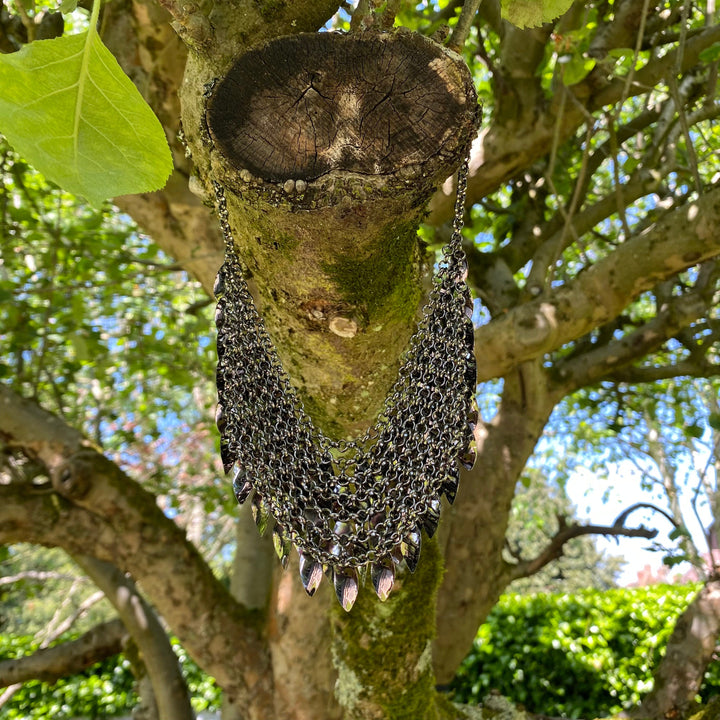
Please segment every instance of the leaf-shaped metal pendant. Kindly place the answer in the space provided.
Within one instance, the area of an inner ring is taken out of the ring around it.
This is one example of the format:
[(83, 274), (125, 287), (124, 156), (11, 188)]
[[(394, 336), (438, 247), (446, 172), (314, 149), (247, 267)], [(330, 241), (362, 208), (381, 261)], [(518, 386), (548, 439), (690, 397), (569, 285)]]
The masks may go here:
[(394, 570), (392, 562), (387, 562), (383, 563), (379, 562), (372, 565), (371, 570), (371, 577), (375, 591), (379, 599), (384, 602), (389, 596), (394, 584)]
[(473, 468), (476, 458), (476, 452), (471, 448), (466, 448), (458, 457), (460, 463), (464, 469), (469, 470)]
[(260, 535), (264, 535), (268, 524), (268, 512), (265, 504), (261, 496), (257, 492), (252, 499), (251, 506), (252, 514)]
[(336, 595), (343, 609), (349, 612), (353, 606), (358, 595), (359, 587), (357, 572), (351, 568), (343, 569), (335, 568), (333, 578)]
[(400, 545), (401, 552), (409, 570), (414, 574), (419, 560), (421, 548), (421, 534), (419, 530), (415, 530), (406, 536)]
[(286, 569), (289, 561), (289, 556), (292, 546), (289, 538), (287, 538), (281, 525), (276, 523), (273, 529), (272, 535), (274, 548), (283, 568)]
[(323, 569), (321, 564), (305, 554), (301, 553), (299, 565), (301, 581), (305, 590), (309, 596), (313, 596), (321, 582), (323, 575)]
[(434, 498), (430, 501), (428, 510), (423, 520), (423, 528), (426, 532), (429, 538), (433, 537), (437, 529), (440, 520), (441, 504), (439, 498)]
[(451, 468), (449, 473), (442, 482), (441, 487), (442, 492), (450, 504), (454, 503), (457, 493), (459, 481), (459, 472), (456, 467)]
[(252, 485), (246, 478), (246, 473), (242, 470), (238, 470), (233, 480), (233, 490), (238, 504), (242, 505), (247, 500), (253, 489)]

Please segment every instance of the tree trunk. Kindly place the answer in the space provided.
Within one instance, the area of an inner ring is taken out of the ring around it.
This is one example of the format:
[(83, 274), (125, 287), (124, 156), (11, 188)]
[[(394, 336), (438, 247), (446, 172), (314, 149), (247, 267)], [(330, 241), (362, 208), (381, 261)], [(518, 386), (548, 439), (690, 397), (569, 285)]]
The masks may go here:
[[(362, 432), (375, 415), (396, 374), (399, 359), (414, 328), (425, 263), (416, 234), (425, 204), (435, 187), (456, 167), (475, 130), (476, 104), (470, 75), (460, 59), (429, 40), (410, 34), (366, 34), (359, 37), (311, 33), (276, 40), (239, 58), (215, 85), (214, 64), (191, 54), (182, 93), (185, 136), (210, 199), (214, 180), (225, 188), (230, 228), (252, 284), (258, 309), (289, 373), (316, 425), (338, 436)], [(363, 67), (362, 82), (358, 82), (357, 67)]]
[(653, 690), (645, 697), (637, 710), (633, 712), (633, 717), (654, 720), (662, 720), (673, 717), (685, 717), (686, 712), (694, 705), (695, 697), (699, 691), (708, 665), (715, 654), (720, 633), (720, 580), (708, 581), (678, 619), (668, 641), (665, 654), (655, 672)]
[(343, 715), (335, 696), (337, 676), (329, 650), (331, 644), (331, 629), (328, 609), (336, 602), (331, 584), (323, 581), (313, 597), (308, 597), (301, 584), (297, 557), (293, 555), (286, 570), (282, 570), (273, 553), (273, 560), (276, 564), (274, 596), (271, 603), (268, 631), (275, 683), (275, 699), (276, 717), (286, 720), (337, 720)]
[[(309, 413), (318, 427), (339, 437), (363, 431), (380, 406), (414, 326), (425, 263), (415, 231), (432, 188), (456, 166), (475, 129), (475, 99), (467, 69), (457, 57), (424, 38), (400, 33), (354, 37), (303, 35), (268, 43), (238, 60), (219, 82), (211, 83), (214, 64), (191, 53), (183, 94), (184, 132), (207, 190), (215, 180), (224, 187), (233, 239), (247, 268), (258, 308)], [(418, 612), (393, 615), (366, 591), (349, 617), (336, 621), (333, 662), (338, 671), (337, 696), (348, 718), (452, 717), (458, 713), (445, 707), (435, 693), (430, 648), (436, 582), (442, 567), (428, 544), (416, 578), (399, 579), (392, 607), (413, 607)], [(331, 698), (336, 674), (321, 657), (330, 633), (325, 614), (330, 593), (307, 599), (293, 567), (278, 581), (269, 628), (278, 716), (291, 718), (338, 717), (340, 710)], [(380, 643), (388, 659), (383, 670), (365, 674), (347, 665), (346, 657), (367, 657), (367, 643)], [(358, 623), (373, 626), (376, 639), (358, 631)], [(389, 652), (395, 643), (402, 643), (402, 654)], [(444, 108), (440, 114), (427, 113), (427, 107)], [(358, 83), (357, 67), (363, 67), (362, 82)]]
[(94, 557), (115, 564), (131, 574), (166, 621), (180, 637), (186, 650), (220, 685), (234, 704), (245, 707), (248, 720), (263, 720), (274, 715), (270, 655), (262, 629), (262, 619), (235, 601), (192, 545), (186, 540), (184, 532), (163, 514), (152, 495), (97, 452), (87, 447), (89, 443), (76, 430), (0, 385), (0, 419), (4, 442), (11, 448), (22, 447), (47, 466), (54, 482), (38, 491), (15, 485), (0, 485), (0, 542), (26, 542), (61, 547), (72, 554), (83, 554), (92, 547)]
[(134, 582), (111, 564), (86, 555), (75, 555), (73, 559), (105, 594), (118, 613), (138, 649), (150, 680), (154, 702), (149, 706), (156, 705), (158, 720), (194, 720), (195, 715), (190, 704), (189, 692), (177, 658), (173, 650), (168, 637), (156, 614), (140, 594)]
[[(547, 388), (547, 379), (539, 361), (520, 365), (516, 374), (506, 377), (498, 412), (490, 422), (479, 424), (478, 443), (478, 458), (472, 471), (462, 476), (456, 502), (446, 515), (440, 528), (446, 568), (437, 611), (437, 636), (434, 643), (434, 660), (438, 681), (448, 683), (471, 646), (478, 629), (509, 582), (511, 568), (502, 556), (510, 508), (517, 480), (541, 435), (557, 398), (550, 395)], [(468, 582), (468, 573), (483, 581)]]

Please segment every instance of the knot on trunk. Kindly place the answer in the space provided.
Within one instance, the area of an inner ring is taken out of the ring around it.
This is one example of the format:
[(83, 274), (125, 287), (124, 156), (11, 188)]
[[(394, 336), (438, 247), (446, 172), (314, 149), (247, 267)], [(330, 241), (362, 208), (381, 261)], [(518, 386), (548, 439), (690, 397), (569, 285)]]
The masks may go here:
[(99, 453), (91, 450), (82, 450), (68, 457), (66, 461), (53, 470), (51, 479), (53, 487), (57, 493), (71, 500), (79, 500), (87, 496), (100, 474), (105, 475), (107, 466), (112, 464)]

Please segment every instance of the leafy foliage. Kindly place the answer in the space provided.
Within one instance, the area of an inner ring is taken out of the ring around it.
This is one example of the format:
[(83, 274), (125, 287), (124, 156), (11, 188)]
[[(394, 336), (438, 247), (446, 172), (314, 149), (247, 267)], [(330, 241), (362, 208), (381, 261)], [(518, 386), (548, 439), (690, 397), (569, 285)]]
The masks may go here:
[[(572, 718), (610, 715), (635, 702), (650, 688), (651, 672), (676, 619), (695, 594), (697, 587), (656, 586), (633, 589), (619, 589), (603, 592), (589, 590), (574, 594), (505, 595), (480, 630), (471, 653), (464, 661), (453, 684), (454, 700), (479, 703), (489, 693), (495, 690), (535, 712)], [(35, 681), (25, 684), (0, 714), (1, 720), (41, 720), (51, 715), (61, 720), (78, 716), (110, 715), (129, 712), (135, 702), (132, 673), (128, 662), (119, 655), (51, 686)], [(176, 640), (172, 644), (183, 666), (195, 711), (218, 709), (220, 701), (219, 688), (188, 657)], [(28, 653), (35, 648), (31, 638), (0, 636), (0, 659)], [(704, 700), (720, 690), (720, 662), (710, 665), (701, 694)]]
[(172, 169), (172, 159), (161, 125), (136, 88), (98, 37), (96, 26), (100, 0), (96, 0), (88, 30), (84, 33), (30, 43), (16, 53), (0, 54), (0, 128), (16, 149), (49, 179), (71, 192), (82, 195), (97, 207), (107, 198), (123, 194), (155, 190), (164, 184)]
[[(67, 720), (78, 717), (110, 717), (129, 713), (137, 702), (130, 662), (120, 655), (105, 660), (73, 676), (61, 679), (53, 684), (36, 681), (27, 682), (0, 710), (0, 720), (46, 720), (49, 716), (59, 720)], [(196, 712), (219, 709), (220, 698), (217, 686), (187, 655), (177, 641), (173, 639), (173, 647), (181, 663), (191, 696), (192, 705)], [(25, 636), (0, 636), (0, 660), (32, 653), (37, 647), (32, 638)], [(65, 636), (62, 641), (71, 640), (73, 636)]]
[(0, 560), (0, 579), (4, 581), (15, 580), (2, 585), (3, 594), (2, 599), (3, 615), (0, 619), (0, 631), (11, 636), (34, 635), (35, 641), (43, 642), (57, 634), (64, 634), (62, 628), (67, 617), (77, 618), (73, 624), (73, 632), (82, 633), (97, 624), (111, 619), (115, 614), (107, 599), (92, 602), (96, 589), (64, 552), (55, 548), (41, 548), (28, 544), (15, 544), (7, 548)]
[[(650, 688), (652, 669), (662, 654), (664, 645), (678, 616), (692, 599), (698, 587), (653, 586), (644, 588), (611, 590), (604, 592), (589, 590), (573, 595), (566, 594), (523, 596), (505, 595), (491, 613), (486, 624), (481, 627), (471, 652), (461, 666), (454, 683), (456, 701), (479, 703), (490, 691), (497, 690), (533, 712), (570, 718), (608, 716), (637, 703)], [(720, 690), (720, 666), (715, 662), (708, 670), (702, 692), (703, 699)]]
[(556, 19), (567, 11), (572, 4), (571, 0), (552, 0), (548, 2), (537, 3), (530, 0), (501, 0), (502, 15), (505, 19), (519, 27), (536, 27)]
[(83, 432), (161, 497), (163, 508), (186, 526), (192, 516), (197, 531), (190, 536), (200, 546), (219, 550), (217, 533), (229, 516), (230, 500), (216, 451), (213, 424), (215, 348), (210, 333), (210, 307), (204, 291), (164, 255), (128, 218), (114, 214), (109, 207), (97, 210), (52, 186), (0, 140), (0, 328), (0, 379), (52, 410)]
[[(36, 398), (104, 446), (114, 436), (113, 420), (135, 418), (146, 435), (157, 437), (162, 429), (161, 414), (188, 411), (187, 420), (198, 420), (210, 402), (211, 383), (200, 379), (211, 376), (214, 352), (208, 334), (210, 313), (192, 309), (205, 296), (200, 287), (175, 266), (125, 217), (114, 215), (109, 207), (98, 212), (65, 192), (47, 187), (45, 179), (0, 143), (0, 238), (3, 260), (0, 282), (0, 325), (4, 330), (0, 346), (0, 377), (25, 394)], [(198, 385), (206, 405), (200, 409), (186, 390)], [(117, 442), (127, 441), (129, 436), (120, 433)], [(183, 350), (200, 346), (200, 353)]]
[[(624, 474), (638, 477), (648, 503), (657, 508), (647, 517), (652, 524), (669, 531), (667, 541), (655, 543), (654, 549), (663, 554), (665, 563), (670, 566), (686, 561), (693, 565), (700, 579), (708, 574), (714, 540), (708, 531), (720, 516), (717, 491), (720, 450), (720, 435), (715, 427), (720, 386), (716, 378), (680, 378), (659, 379), (653, 383), (607, 382), (580, 391), (565, 399), (556, 409), (551, 423), (556, 443), (565, 445), (566, 451), (547, 458), (547, 467), (554, 464), (558, 473), (570, 473), (583, 466), (605, 481), (619, 467)], [(717, 356), (717, 350), (710, 349), (709, 356)], [(614, 490), (608, 482), (608, 493)]]

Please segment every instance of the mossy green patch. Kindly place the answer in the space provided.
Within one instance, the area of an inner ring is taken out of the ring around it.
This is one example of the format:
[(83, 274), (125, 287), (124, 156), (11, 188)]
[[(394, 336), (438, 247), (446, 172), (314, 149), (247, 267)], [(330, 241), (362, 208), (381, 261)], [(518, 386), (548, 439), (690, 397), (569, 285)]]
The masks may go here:
[(345, 300), (353, 305), (360, 306), (371, 316), (381, 307), (386, 308), (391, 315), (405, 320), (414, 313), (419, 301), (419, 289), (415, 281), (418, 252), (417, 219), (391, 222), (382, 232), (375, 250), (364, 258), (346, 255), (326, 264), (324, 269), (337, 285)]
[(714, 697), (700, 710), (690, 716), (687, 720), (717, 720), (720, 716), (720, 697)]
[(384, 604), (378, 600), (369, 581), (363, 587), (353, 610), (349, 614), (337, 607), (332, 618), (334, 630), (333, 659), (339, 674), (337, 696), (349, 716), (371, 711), (388, 720), (437, 720), (458, 715), (448, 713), (451, 707), (439, 705), (431, 659), (431, 643), (435, 630), (435, 598), (442, 574), (442, 561), (437, 542), (425, 539), (420, 563), (414, 576), (407, 572), (398, 576), (395, 590)]
[(342, 426), (330, 417), (325, 407), (325, 403), (317, 400), (306, 393), (300, 393), (305, 411), (312, 419), (316, 427), (321, 428), (324, 433), (330, 437), (343, 437), (345, 433)]

